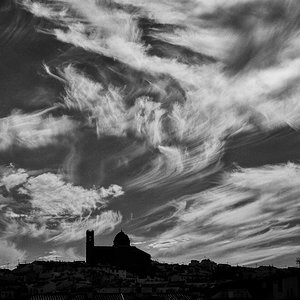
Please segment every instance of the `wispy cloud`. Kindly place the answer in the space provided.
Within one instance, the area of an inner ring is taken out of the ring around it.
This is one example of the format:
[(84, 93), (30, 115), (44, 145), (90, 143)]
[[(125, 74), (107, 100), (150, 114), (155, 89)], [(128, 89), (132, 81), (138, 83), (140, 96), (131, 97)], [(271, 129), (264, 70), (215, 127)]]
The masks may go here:
[[(269, 166), (253, 169), (241, 169), (237, 172), (226, 174), (220, 186), (202, 192), (177, 199), (155, 210), (147, 216), (149, 220), (143, 228), (151, 231), (164, 224), (170, 223), (172, 227), (159, 235), (147, 246), (159, 257), (177, 256), (186, 261), (194, 257), (209, 256), (219, 260), (227, 260), (233, 263), (246, 263), (266, 260), (287, 253), (295, 253), (300, 250), (295, 241), (299, 235), (299, 220), (297, 215), (299, 208), (298, 198), (300, 193), (299, 186), (299, 166), (291, 163), (286, 165)], [(166, 209), (166, 205), (169, 205), (169, 211), (173, 210), (172, 214), (151, 223), (151, 219)]]
[(25, 114), (18, 111), (13, 112), (10, 116), (0, 119), (0, 125), (1, 143), (0, 150), (4, 151), (14, 146), (18, 146), (26, 148), (34, 148), (46, 146), (52, 144), (58, 143), (60, 137), (65, 136), (73, 132), (76, 127), (76, 123), (66, 116), (58, 117), (54, 117), (48, 114), (52, 109), (48, 109), (43, 111), (35, 113)]
[(60, 232), (52, 238), (48, 239), (51, 241), (59, 241), (63, 243), (71, 241), (75, 241), (80, 240), (84, 238), (86, 234), (86, 230), (94, 229), (95, 235), (112, 232), (116, 226), (120, 224), (122, 220), (121, 213), (108, 210), (109, 211), (104, 211), (92, 218), (81, 218), (72, 222), (68, 221), (63, 221), (60, 225), (57, 231)]
[[(24, 7), (37, 17), (50, 19), (51, 27), (37, 29), (67, 45), (57, 60), (44, 62), (45, 73), (64, 87), (57, 101), (59, 107), (75, 118), (52, 116), (52, 108), (42, 112), (30, 113), (15, 112), (0, 121), (0, 131), (3, 141), (0, 150), (4, 151), (15, 145), (32, 149), (57, 143), (61, 136), (69, 137), (77, 129), (83, 137), (88, 130), (98, 141), (91, 153), (96, 153), (95, 169), (114, 184), (111, 168), (118, 173), (118, 179), (131, 194), (136, 193), (149, 201), (141, 214), (132, 220), (136, 241), (143, 242), (146, 237), (152, 240), (146, 244), (155, 257), (183, 260), (205, 256), (237, 263), (251, 263), (270, 259), (285, 253), (293, 253), (299, 249), (295, 241), (299, 238), (298, 206), (299, 166), (293, 164), (279, 165), (248, 169), (237, 169), (232, 173), (223, 158), (229, 139), (236, 141), (233, 147), (239, 147), (242, 142), (234, 137), (247, 135), (247, 144), (260, 143), (254, 138), (258, 134), (286, 127), (298, 131), (300, 117), (299, 95), (300, 67), (299, 24), (300, 9), (298, 1), (209, 0), (128, 0), (102, 1), (59, 0), (42, 2), (23, 1)], [(122, 196), (133, 204), (132, 210), (143, 201), (128, 200), (121, 187), (113, 184), (109, 187), (85, 188), (67, 181), (62, 175), (43, 170), (36, 174), (19, 168), (2, 176), (2, 186), (5, 190), (1, 207), (5, 217), (6, 235), (17, 230), (32, 237), (42, 237), (49, 242), (61, 243), (83, 238), (85, 229), (97, 228), (97, 233), (110, 232), (122, 221), (122, 212), (106, 210), (109, 199)], [(110, 147), (111, 155), (98, 154), (98, 145), (112, 139), (121, 145), (117, 153)], [(69, 159), (71, 165), (78, 173), (82, 171), (85, 160), (80, 164)], [(152, 192), (161, 195), (160, 202), (151, 200)], [(77, 148), (82, 148), (79, 141), (72, 147), (79, 157)], [(209, 56), (212, 60), (197, 59)], [(128, 142), (131, 147), (122, 147)]]

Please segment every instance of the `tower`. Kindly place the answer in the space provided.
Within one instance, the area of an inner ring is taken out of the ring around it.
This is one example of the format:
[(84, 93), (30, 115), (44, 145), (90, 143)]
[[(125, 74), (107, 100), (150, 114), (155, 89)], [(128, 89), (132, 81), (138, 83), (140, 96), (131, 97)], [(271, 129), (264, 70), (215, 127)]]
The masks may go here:
[(94, 230), (87, 230), (86, 233), (86, 263), (91, 264), (93, 263), (93, 258), (94, 240)]

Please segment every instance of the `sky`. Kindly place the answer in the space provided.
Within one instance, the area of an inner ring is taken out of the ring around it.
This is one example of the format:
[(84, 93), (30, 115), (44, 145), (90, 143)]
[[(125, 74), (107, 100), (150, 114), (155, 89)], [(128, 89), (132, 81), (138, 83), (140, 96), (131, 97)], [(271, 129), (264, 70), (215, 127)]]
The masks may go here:
[(121, 228), (130, 236), (131, 244), (151, 254), (152, 258), (161, 262), (181, 263), (208, 258), (221, 264), (295, 266), (300, 252), (300, 163), (300, 101), (300, 5), (298, 0), (17, 0), (2, 0), (0, 4), (0, 266), (11, 267), (20, 262), (38, 260), (85, 260), (85, 231), (93, 228), (97, 245), (112, 245), (113, 238)]

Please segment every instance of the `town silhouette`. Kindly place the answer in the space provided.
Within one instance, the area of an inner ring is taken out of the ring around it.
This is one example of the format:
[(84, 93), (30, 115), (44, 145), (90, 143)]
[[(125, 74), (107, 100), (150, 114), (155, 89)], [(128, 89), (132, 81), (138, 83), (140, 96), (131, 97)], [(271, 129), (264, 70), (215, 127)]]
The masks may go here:
[(300, 300), (300, 0), (0, 0), (0, 300)]
[(94, 231), (89, 231), (89, 229), (86, 233), (86, 260), (87, 264), (92, 265), (102, 264), (115, 266), (121, 269), (127, 270), (135, 273), (147, 275), (151, 269), (151, 255), (137, 248), (130, 245), (130, 240), (128, 236), (121, 230), (115, 237), (113, 242), (113, 246), (94, 246)]
[(199, 260), (193, 260), (188, 264), (169, 264), (151, 260), (151, 255), (131, 245), (127, 234), (122, 230), (115, 236), (112, 246), (94, 246), (94, 231), (88, 230), (86, 234), (86, 261), (65, 262), (61, 261), (42, 261), (38, 260), (30, 263), (20, 263), (14, 270), (0, 269), (0, 299), (57, 300), (85, 299), (114, 300), (144, 299), (175, 300), (179, 299), (196, 300), (228, 299), (281, 300), (300, 299), (300, 267), (290, 267), (281, 269), (271, 266), (260, 266), (255, 268), (238, 266), (232, 266), (228, 264), (218, 264), (208, 259)]

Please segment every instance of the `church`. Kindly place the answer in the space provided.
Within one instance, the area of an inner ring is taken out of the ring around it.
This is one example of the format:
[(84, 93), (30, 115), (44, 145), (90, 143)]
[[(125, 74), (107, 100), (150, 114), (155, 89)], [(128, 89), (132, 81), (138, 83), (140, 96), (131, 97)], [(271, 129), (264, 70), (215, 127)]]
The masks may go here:
[(115, 237), (112, 246), (94, 246), (94, 230), (86, 230), (86, 263), (92, 265), (102, 264), (116, 266), (125, 269), (129, 271), (141, 273), (146, 273), (150, 270), (151, 266), (151, 255), (135, 247), (130, 245), (130, 240), (128, 236), (121, 230)]

